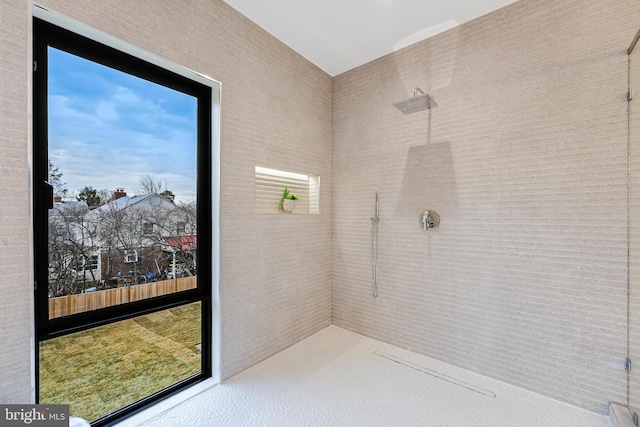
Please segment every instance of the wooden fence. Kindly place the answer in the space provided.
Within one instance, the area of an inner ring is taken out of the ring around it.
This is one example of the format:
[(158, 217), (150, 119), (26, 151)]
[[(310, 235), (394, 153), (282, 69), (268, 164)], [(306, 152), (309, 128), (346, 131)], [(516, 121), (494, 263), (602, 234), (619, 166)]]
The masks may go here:
[(49, 299), (49, 318), (51, 319), (117, 305), (158, 296), (196, 288), (197, 284), (197, 276), (141, 284), (133, 286), (129, 286), (81, 294), (77, 294), (53, 298)]

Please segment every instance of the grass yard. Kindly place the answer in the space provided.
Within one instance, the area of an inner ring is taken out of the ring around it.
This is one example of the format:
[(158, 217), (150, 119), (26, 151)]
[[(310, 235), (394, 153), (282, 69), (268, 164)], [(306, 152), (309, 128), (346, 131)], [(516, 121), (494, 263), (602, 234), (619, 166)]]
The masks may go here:
[(194, 303), (42, 342), (40, 346), (40, 404), (70, 404), (70, 414), (92, 421), (195, 374), (201, 372), (201, 354), (196, 345), (201, 343), (200, 323), (201, 303)]

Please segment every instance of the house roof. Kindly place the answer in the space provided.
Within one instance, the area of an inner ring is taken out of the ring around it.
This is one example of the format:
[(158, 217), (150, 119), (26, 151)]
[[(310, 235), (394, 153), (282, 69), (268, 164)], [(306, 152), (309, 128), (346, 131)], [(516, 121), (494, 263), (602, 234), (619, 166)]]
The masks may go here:
[(164, 239), (171, 248), (175, 250), (188, 250), (197, 248), (197, 235), (189, 235), (187, 236), (183, 236), (165, 237)]
[(118, 198), (119, 199), (112, 200), (105, 204), (95, 209), (94, 211), (102, 211), (114, 209), (115, 210), (120, 210), (129, 207), (146, 199), (156, 194), (144, 194), (142, 195), (130, 196), (126, 196)]
[(103, 213), (108, 212), (119, 211), (123, 209), (131, 207), (145, 200), (155, 198), (159, 199), (161, 203), (169, 203), (173, 206), (173, 202), (163, 196), (153, 193), (140, 195), (120, 197), (92, 210), (87, 216), (98, 218)]
[(53, 208), (48, 211), (50, 216), (62, 215), (66, 211), (74, 209), (78, 209), (87, 210), (88, 208), (86, 202), (82, 201), (65, 201), (61, 202), (54, 202)]

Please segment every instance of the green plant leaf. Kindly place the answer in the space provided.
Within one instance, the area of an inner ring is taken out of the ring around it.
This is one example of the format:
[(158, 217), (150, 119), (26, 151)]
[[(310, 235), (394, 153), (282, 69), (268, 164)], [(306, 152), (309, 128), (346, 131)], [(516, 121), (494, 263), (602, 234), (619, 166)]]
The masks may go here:
[(288, 187), (285, 187), (283, 191), (283, 196), (282, 194), (281, 202), (286, 199), (293, 200), (298, 200), (298, 197), (294, 194), (289, 192)]

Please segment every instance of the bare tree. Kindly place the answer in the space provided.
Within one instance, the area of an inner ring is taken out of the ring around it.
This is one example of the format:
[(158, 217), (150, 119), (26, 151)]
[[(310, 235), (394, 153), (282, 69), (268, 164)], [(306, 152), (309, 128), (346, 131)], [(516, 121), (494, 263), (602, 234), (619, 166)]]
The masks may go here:
[(155, 244), (160, 245), (171, 253), (173, 262), (180, 266), (181, 274), (187, 276), (192, 276), (197, 274), (197, 259), (196, 255), (197, 245), (197, 235), (196, 202), (181, 202), (176, 205), (174, 209), (162, 210), (152, 210), (146, 218), (154, 223), (155, 228), (153, 234), (147, 237), (154, 239)]
[[(104, 250), (111, 254), (115, 254), (118, 259), (123, 260), (131, 266), (130, 274), (134, 284), (138, 284), (140, 276), (150, 271), (155, 264), (159, 270), (159, 264), (157, 259), (165, 248), (166, 243), (163, 237), (167, 235), (169, 229), (175, 231), (178, 221), (176, 215), (178, 209), (164, 207), (144, 208), (132, 207), (118, 208), (109, 204), (101, 209), (98, 221), (100, 225), (100, 235)], [(123, 267), (121, 263), (114, 260), (113, 266), (119, 268)]]
[[(197, 244), (196, 202), (175, 204), (164, 201), (158, 206), (153, 204), (124, 206), (116, 203), (107, 203), (96, 209), (91, 209), (86, 202), (65, 202), (52, 211), (49, 219), (50, 291), (51, 297), (83, 292), (87, 287), (87, 281), (94, 282), (115, 277), (129, 278), (134, 284), (138, 284), (142, 275), (155, 272), (161, 274), (173, 261), (183, 275), (197, 275), (196, 253)], [(92, 257), (101, 263), (101, 275), (94, 274), (91, 264)]]
[(164, 184), (161, 180), (155, 179), (152, 175), (147, 174), (140, 177), (139, 182), (139, 187), (135, 190), (142, 194), (160, 194), (167, 189), (167, 184), (165, 180)]
[(68, 191), (66, 187), (66, 183), (61, 180), (63, 175), (50, 159), (48, 161), (48, 180), (49, 184), (53, 187), (54, 191), (54, 196), (63, 197), (67, 197)]
[(152, 175), (147, 174), (142, 176), (139, 180), (139, 187), (135, 190), (141, 194), (156, 194), (160, 195), (173, 202), (175, 199), (175, 195), (172, 191), (167, 188), (167, 182), (159, 179), (155, 179)]
[(114, 192), (111, 190), (107, 189), (97, 190), (97, 195), (100, 199), (100, 205), (106, 204), (106, 203), (110, 201), (113, 197)]
[(55, 208), (49, 218), (49, 293), (50, 297), (79, 293), (86, 290), (87, 277), (91, 283), (99, 280), (91, 266), (92, 257), (99, 256), (99, 240), (97, 224), (88, 221), (86, 215), (89, 210), (85, 203), (75, 203), (65, 206), (64, 204)]
[[(137, 284), (137, 275), (138, 252), (143, 245), (143, 237), (144, 218), (140, 215), (135, 215), (135, 212), (127, 208), (119, 209), (107, 204), (102, 210), (99, 217), (100, 229), (100, 234), (104, 249), (110, 254), (115, 252), (118, 257), (128, 263), (131, 259), (133, 269), (131, 273), (133, 281)], [(118, 261), (113, 260), (115, 265), (119, 265)]]

